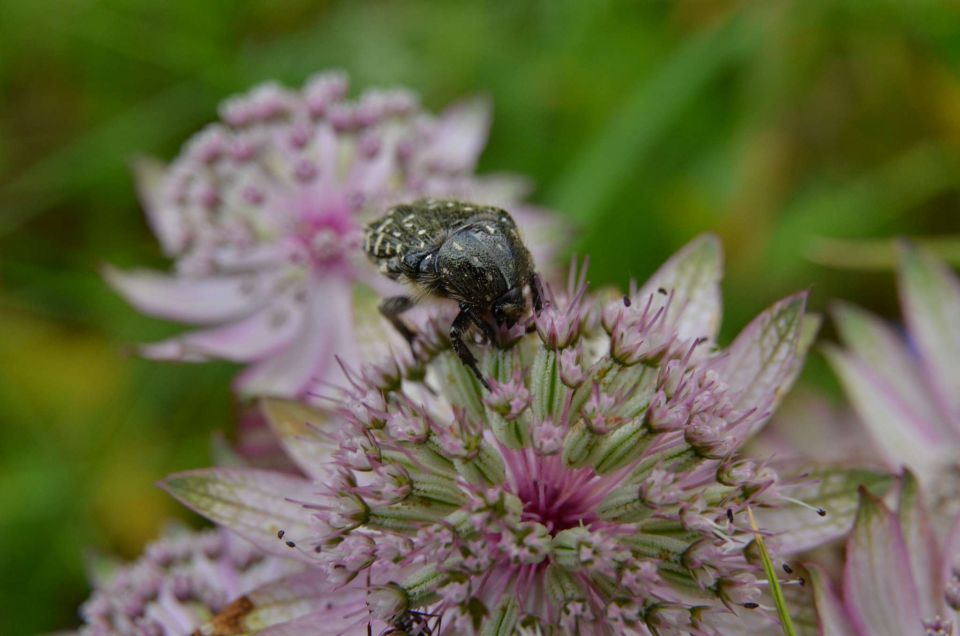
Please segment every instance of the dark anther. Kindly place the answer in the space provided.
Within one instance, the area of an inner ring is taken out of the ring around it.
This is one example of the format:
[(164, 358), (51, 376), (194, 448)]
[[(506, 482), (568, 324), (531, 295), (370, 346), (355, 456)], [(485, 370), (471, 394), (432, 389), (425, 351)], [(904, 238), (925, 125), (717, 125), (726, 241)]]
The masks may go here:
[(289, 540), (285, 542), (288, 547), (293, 548), (296, 546), (295, 542)]
[(623, 299), (623, 302), (624, 306), (629, 307), (631, 306), (632, 302), (629, 296), (625, 295), (624, 295), (622, 301)]
[(743, 604), (743, 607), (747, 609), (757, 609), (759, 606), (759, 604), (755, 602), (747, 602)]
[(283, 539), (283, 538), (285, 534), (285, 530), (281, 529), (277, 532), (277, 535), (278, 539)]
[(667, 295), (668, 293), (666, 289), (662, 287), (659, 287), (657, 291), (661, 294), (663, 295)]
[(827, 515), (827, 511), (822, 508), (818, 508), (817, 510), (817, 514), (822, 517), (828, 516)]
[(805, 578), (801, 576), (802, 577), (798, 577), (798, 582), (801, 587), (804, 587), (805, 585)]
[(782, 567), (784, 571), (788, 574), (792, 574), (793, 573), (793, 569), (792, 568), (789, 564), (785, 563), (783, 563)]
[(726, 516), (728, 520), (731, 524), (734, 523), (734, 514), (732, 509), (728, 508), (726, 511)]

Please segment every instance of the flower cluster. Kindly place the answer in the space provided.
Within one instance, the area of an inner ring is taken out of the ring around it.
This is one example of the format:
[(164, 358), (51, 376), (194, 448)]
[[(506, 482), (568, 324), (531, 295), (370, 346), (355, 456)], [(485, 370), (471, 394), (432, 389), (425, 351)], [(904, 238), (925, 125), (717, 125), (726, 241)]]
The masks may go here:
[(175, 274), (107, 269), (108, 280), (133, 305), (149, 315), (207, 327), (142, 349), (145, 355), (158, 359), (192, 361), (220, 359), (249, 364), (236, 383), (242, 395), (300, 395), (312, 382), (336, 369), (334, 355), (354, 361), (356, 345), (352, 316), (354, 284), (359, 281), (383, 289), (386, 284), (365, 260), (359, 247), (363, 223), (394, 204), (428, 196), (454, 196), (507, 207), (530, 233), (535, 251), (550, 244), (547, 217), (521, 201), (528, 186), (514, 176), (475, 177), (472, 173), (489, 128), (489, 106), (481, 99), (463, 101), (435, 117), (419, 107), (416, 95), (404, 90), (370, 90), (354, 101), (347, 98), (347, 77), (341, 73), (324, 73), (309, 80), (299, 92), (268, 83), (223, 103), (220, 120), (194, 136), (167, 169), (145, 160), (138, 167), (141, 195), (151, 225), (166, 254), (176, 260)]
[(81, 609), (84, 624), (79, 633), (84, 636), (179, 636), (191, 633), (227, 606), (234, 599), (263, 584), (301, 570), (303, 566), (294, 560), (268, 556), (248, 542), (224, 530), (213, 530), (198, 532), (176, 529), (149, 545), (140, 559), (131, 564), (119, 566), (97, 585), (91, 597)]
[[(350, 385), (333, 398), (340, 421), (332, 425), (299, 404), (271, 403), (268, 412), (277, 432), (309, 479), (250, 469), (216, 469), (171, 475), (164, 486), (187, 505), (273, 551), (298, 558), (310, 567), (289, 592), (300, 600), (281, 607), (265, 591), (235, 620), (248, 632), (281, 623), (285, 634), (361, 633), (364, 628), (438, 634), (610, 634), (716, 633), (733, 616), (739, 633), (773, 628), (765, 580), (755, 554), (747, 510), (792, 507), (791, 487), (771, 466), (740, 457), (736, 451), (765, 421), (796, 375), (807, 344), (802, 293), (777, 303), (748, 326), (726, 351), (718, 351), (720, 249), (708, 236), (683, 249), (646, 283), (625, 296), (587, 295), (583, 277), (572, 276), (566, 294), (549, 294), (545, 308), (532, 322), (501, 333), (499, 346), (473, 346), (493, 390), (487, 392), (449, 349), (444, 333), (422, 324), (415, 355), (349, 374)], [(791, 547), (780, 541), (781, 555)]]

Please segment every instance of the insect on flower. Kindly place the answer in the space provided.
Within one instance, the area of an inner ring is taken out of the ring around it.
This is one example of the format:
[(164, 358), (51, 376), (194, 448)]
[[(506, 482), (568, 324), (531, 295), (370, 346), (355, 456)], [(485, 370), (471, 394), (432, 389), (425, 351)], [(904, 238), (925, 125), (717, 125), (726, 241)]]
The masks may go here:
[[(432, 636), (440, 633), (441, 622), (442, 618), (439, 614), (409, 610), (396, 618), (390, 627), (386, 628), (379, 636)], [(435, 619), (435, 625), (431, 627), (429, 623), (430, 619)]]
[[(456, 354), (489, 391), (490, 386), (481, 374), (475, 357), (463, 342), (463, 335), (471, 325), (477, 327), (489, 343), (497, 343), (496, 330), (500, 327), (513, 327), (526, 313), (525, 286), (529, 284), (535, 313), (539, 314), (542, 306), (542, 288), (533, 261), (510, 214), (503, 209), (454, 200), (424, 199), (393, 207), (384, 216), (367, 226), (363, 249), (388, 278), (410, 283), (421, 297), (429, 295), (452, 299), (458, 302), (460, 311), (450, 327), (449, 336)], [(413, 296), (401, 295), (383, 299), (379, 310), (410, 343), (417, 334), (399, 317), (418, 301)]]

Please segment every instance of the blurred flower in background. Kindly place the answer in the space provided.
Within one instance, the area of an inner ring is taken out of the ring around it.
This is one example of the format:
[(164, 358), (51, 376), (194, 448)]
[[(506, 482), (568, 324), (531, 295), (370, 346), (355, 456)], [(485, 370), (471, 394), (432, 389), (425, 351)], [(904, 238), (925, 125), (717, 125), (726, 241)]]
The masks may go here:
[(107, 269), (107, 279), (134, 306), (150, 315), (195, 324), (215, 326), (141, 348), (146, 357), (187, 362), (220, 359), (249, 364), (235, 384), (240, 394), (296, 396), (337, 368), (335, 355), (349, 363), (358, 361), (353, 312), (354, 283), (363, 282), (383, 288), (382, 280), (362, 256), (360, 241), (364, 221), (396, 204), (428, 196), (451, 196), (509, 208), (543, 259), (559, 234), (538, 211), (520, 201), (527, 191), (524, 179), (507, 175), (482, 178), (472, 175), (490, 126), (490, 105), (483, 99), (466, 100), (436, 117), (420, 109), (416, 95), (404, 90), (371, 90), (352, 101), (347, 99), (347, 76), (333, 71), (312, 77), (298, 93), (268, 83), (227, 101), (220, 108), (221, 120), (194, 136), (168, 168), (144, 160), (136, 165), (141, 195), (150, 224), (166, 254), (176, 260), (175, 274)]
[(80, 611), (84, 624), (78, 633), (83, 636), (180, 636), (192, 633), (241, 595), (272, 580), (293, 574), (304, 567), (296, 561), (267, 555), (246, 541), (225, 530), (192, 531), (182, 528), (170, 528), (158, 539), (146, 547), (143, 556), (131, 564), (94, 563), (94, 591)]
[(846, 546), (846, 560), (841, 591), (839, 595), (820, 566), (810, 566), (821, 634), (833, 636), (901, 636), (905, 634), (924, 634), (928, 636), (949, 636), (955, 633), (960, 609), (960, 524), (956, 523), (945, 534), (937, 535), (920, 486), (908, 470), (902, 477), (897, 508), (892, 512), (883, 501), (863, 491), (854, 527)]
[(838, 304), (834, 311), (835, 320), (846, 348), (828, 347), (827, 354), (864, 426), (890, 469), (898, 472), (904, 465), (916, 474), (927, 490), (940, 523), (950, 525), (960, 510), (960, 279), (941, 261), (928, 251), (902, 242), (898, 270), (900, 295), (907, 333), (903, 336), (882, 319), (849, 304)]

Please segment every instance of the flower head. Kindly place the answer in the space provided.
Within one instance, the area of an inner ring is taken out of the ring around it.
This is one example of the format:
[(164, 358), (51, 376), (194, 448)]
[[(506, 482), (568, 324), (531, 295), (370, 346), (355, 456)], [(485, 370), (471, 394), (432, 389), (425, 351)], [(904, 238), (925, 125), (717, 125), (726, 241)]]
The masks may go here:
[(419, 107), (416, 95), (404, 90), (372, 90), (353, 100), (347, 98), (347, 77), (341, 73), (324, 73), (309, 80), (299, 92), (268, 83), (224, 102), (220, 110), (221, 120), (194, 136), (168, 168), (142, 161), (138, 167), (140, 190), (149, 220), (166, 254), (175, 260), (175, 274), (107, 269), (108, 280), (138, 309), (155, 316), (207, 327), (142, 349), (147, 357), (192, 361), (219, 359), (251, 364), (237, 381), (243, 394), (300, 395), (311, 381), (335, 369), (334, 356), (352, 360), (357, 346), (351, 317), (353, 284), (357, 279), (382, 288), (385, 284), (363, 257), (360, 245), (362, 224), (391, 205), (427, 196), (460, 197), (509, 208), (521, 226), (531, 231), (531, 248), (543, 248), (545, 216), (520, 202), (527, 189), (521, 180), (507, 176), (477, 178), (472, 172), (489, 130), (489, 106), (481, 99), (465, 101), (434, 117)]
[(883, 321), (865, 311), (849, 305), (838, 305), (833, 315), (847, 349), (829, 348), (828, 356), (861, 420), (890, 468), (896, 472), (905, 464), (915, 473), (932, 496), (934, 509), (947, 524), (959, 512), (960, 474), (960, 354), (960, 280), (930, 252), (901, 243), (898, 273), (901, 298), (907, 329), (906, 340)]
[(901, 479), (898, 507), (893, 512), (881, 501), (863, 489), (855, 525), (846, 547), (846, 559), (841, 595), (835, 592), (824, 570), (816, 566), (810, 566), (815, 597), (822, 633), (840, 636), (873, 636), (909, 634), (924, 634), (928, 636), (953, 636), (957, 627), (960, 608), (960, 520), (955, 520), (952, 529), (943, 537), (938, 537), (918, 483), (908, 470)]
[[(433, 347), (400, 367), (402, 380), (379, 383), (370, 374), (352, 373), (345, 393), (335, 399), (342, 424), (317, 433), (309, 443), (332, 445), (332, 461), (303, 466), (312, 481), (253, 471), (201, 471), (169, 477), (166, 487), (188, 505), (277, 549), (269, 533), (283, 523), (299, 558), (312, 565), (326, 599), (337, 593), (342, 601), (283, 617), (294, 625), (317, 626), (393, 627), (442, 618), (443, 634), (500, 633), (711, 633), (713, 617), (737, 615), (747, 622), (766, 619), (764, 577), (749, 548), (754, 536), (745, 520), (746, 507), (776, 507), (790, 503), (789, 488), (770, 467), (737, 460), (737, 449), (761, 426), (798, 370), (804, 295), (789, 297), (764, 313), (723, 353), (713, 343), (719, 318), (719, 245), (709, 236), (687, 247), (641, 288), (610, 300), (588, 295), (574, 276), (566, 294), (551, 295), (534, 325), (517, 325), (498, 348), (475, 346), (493, 390), (486, 392), (449, 349)], [(249, 501), (266, 507), (251, 514)], [(438, 342), (443, 332), (421, 336)], [(293, 449), (308, 442), (287, 439)]]
[(147, 636), (178, 636), (192, 632), (225, 608), (233, 600), (263, 584), (301, 570), (303, 566), (296, 561), (266, 555), (248, 542), (224, 530), (192, 531), (176, 529), (167, 532), (162, 538), (149, 545), (140, 559), (131, 564), (119, 566), (96, 584), (93, 594), (81, 609), (84, 625), (79, 632), (86, 636), (125, 636), (133, 634)]

